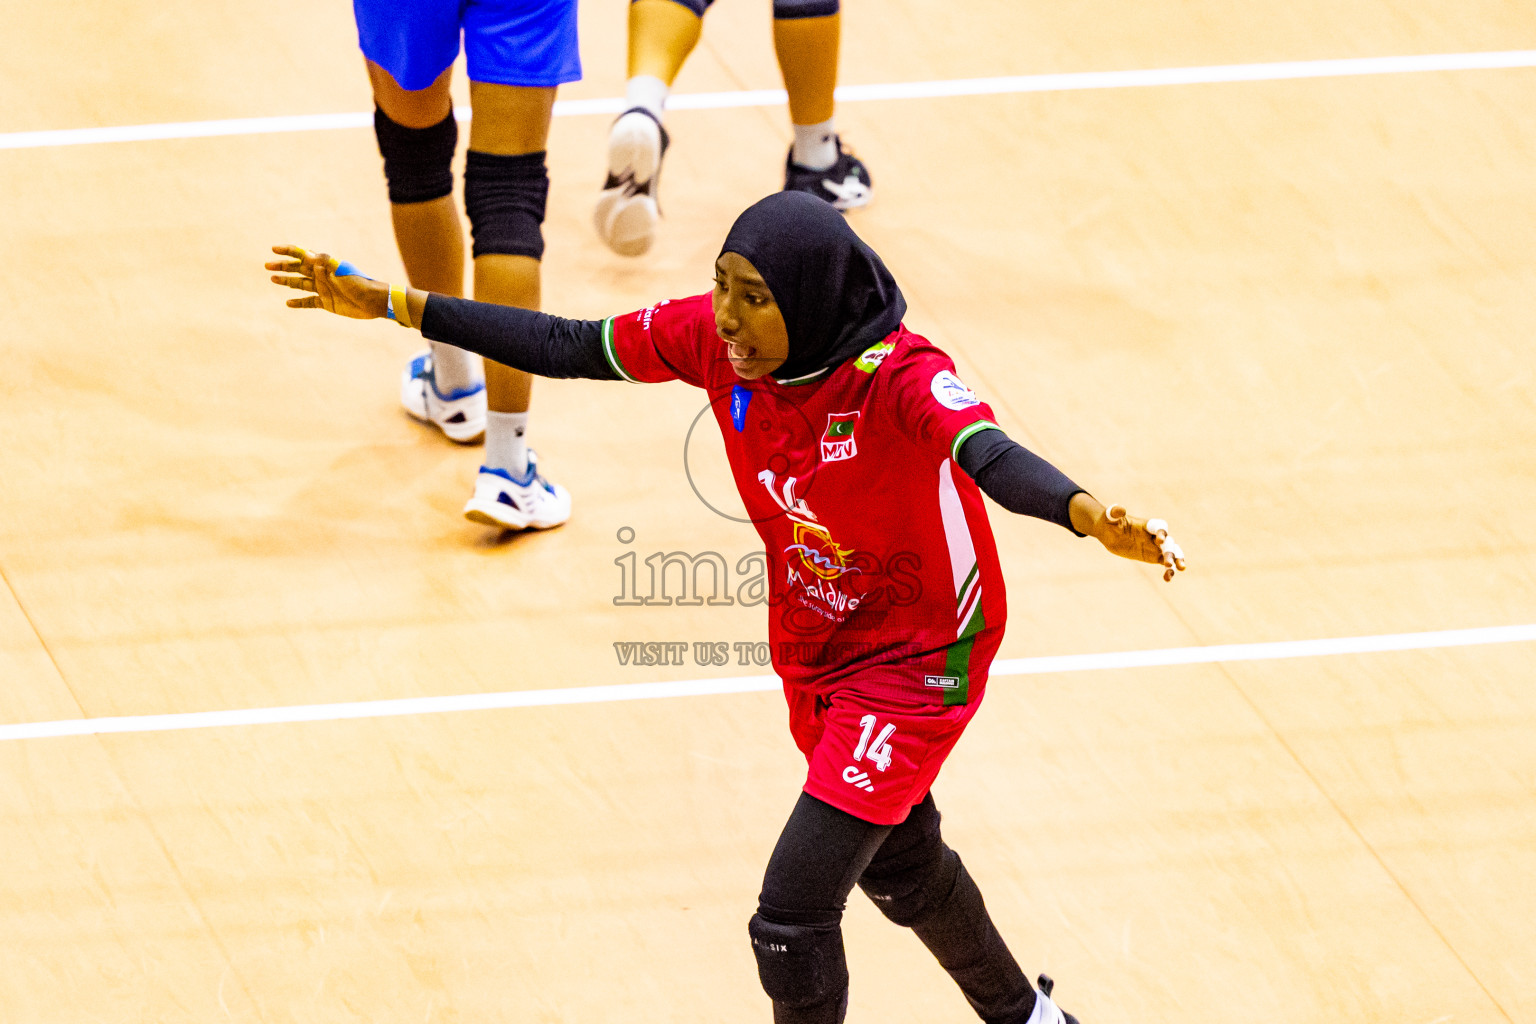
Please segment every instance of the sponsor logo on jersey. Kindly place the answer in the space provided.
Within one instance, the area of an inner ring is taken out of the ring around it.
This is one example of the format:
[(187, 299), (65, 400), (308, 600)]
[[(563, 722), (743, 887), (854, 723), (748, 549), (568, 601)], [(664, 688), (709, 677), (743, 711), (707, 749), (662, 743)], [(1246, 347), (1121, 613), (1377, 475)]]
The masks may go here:
[(960, 681), (957, 677), (934, 675), (925, 675), (925, 686), (946, 689), (957, 689), (960, 685)]
[(874, 373), (883, 361), (893, 350), (895, 346), (894, 342), (883, 341), (866, 350), (854, 363), (855, 369), (870, 374)]
[(847, 613), (858, 608), (860, 597), (844, 592), (837, 584), (846, 574), (863, 572), (859, 567), (848, 564), (853, 551), (837, 544), (826, 527), (820, 524), (804, 499), (795, 495), (798, 478), (789, 476), (781, 482), (773, 471), (764, 469), (757, 478), (793, 525), (792, 543), (781, 551), (786, 556), (787, 584), (805, 606), (834, 621), (843, 621)]
[(814, 575), (824, 580), (834, 580), (858, 569), (847, 564), (847, 556), (853, 552), (843, 548), (834, 542), (826, 529), (818, 524), (794, 522), (794, 542), (783, 549), (786, 555), (798, 554), (801, 564)]
[(860, 412), (855, 411), (843, 413), (829, 413), (827, 426), (821, 441), (821, 452), (822, 460), (827, 462), (851, 459), (858, 454), (856, 439), (854, 435)]
[(980, 404), (980, 399), (951, 372), (946, 370), (935, 374), (931, 383), (931, 392), (941, 406), (956, 411)]
[(738, 433), (743, 431), (745, 422), (746, 413), (752, 398), (753, 392), (738, 384), (733, 387), (730, 410), (734, 427)]
[(639, 315), (641, 320), (641, 329), (645, 331), (649, 331), (654, 316), (659, 309), (671, 300), (662, 300), (656, 304), (641, 311)]
[(844, 781), (867, 792), (874, 792), (874, 788), (867, 772), (861, 771), (857, 767), (850, 765), (843, 770), (842, 777)]

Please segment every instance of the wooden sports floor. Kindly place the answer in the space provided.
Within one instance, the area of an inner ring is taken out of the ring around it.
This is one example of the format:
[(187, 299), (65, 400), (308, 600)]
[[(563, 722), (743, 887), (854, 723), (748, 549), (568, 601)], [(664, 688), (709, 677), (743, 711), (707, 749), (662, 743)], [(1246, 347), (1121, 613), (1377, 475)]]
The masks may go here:
[[(703, 506), (684, 475), (685, 436), (704, 402), (682, 385), (539, 383), (529, 438), (576, 503), (566, 528), (502, 538), (459, 518), (478, 459), (404, 417), (395, 392), (415, 334), (287, 309), (259, 266), (273, 242), (316, 246), (399, 277), (374, 139), (364, 126), (75, 144), (17, 133), (369, 111), (349, 4), (9, 3), (0, 73), (0, 242), (7, 256), (0, 338), (0, 976), (0, 1022), (767, 1022), (745, 931), (766, 859), (803, 776), (774, 691), (594, 701), (589, 687), (765, 675), (758, 665), (621, 665), (615, 643), (765, 641), (762, 607), (617, 606), (626, 558), (678, 551), (737, 561), (757, 548), (755, 533)], [(1536, 1021), (1536, 635), (1536, 614), (1536, 67), (1251, 80), (920, 96), (843, 102), (838, 126), (874, 173), (875, 203), (850, 218), (903, 283), (911, 327), (945, 347), (1010, 431), (1106, 499), (1170, 520), (1192, 566), (1174, 585), (1049, 526), (993, 510), (1011, 598), (1010, 630), (983, 711), (935, 786), (947, 827), (1026, 970), (1053, 974), (1059, 1000), (1086, 1023)], [(1536, 11), (1499, 0), (1055, 3), (846, 0), (842, 82), (855, 85), (1536, 49)], [(589, 227), (610, 112), (557, 117), (552, 136), (545, 308), (595, 317), (702, 290), (733, 215), (781, 181), (788, 117), (773, 103), (672, 112), (660, 243), (645, 261), (611, 256)], [(975, 1018), (926, 951), (854, 893), (846, 920), (854, 1024), (931, 1024)], [(765, 0), (720, 0), (678, 94), (779, 88)], [(568, 688), (583, 702), (256, 724), (243, 711)], [(584, 100), (622, 95), (624, 2), (583, 0)], [(704, 430), (687, 452), (699, 493), (726, 501), (720, 444)], [(1238, 646), (1186, 664), (1123, 666), (1102, 654)], [(1251, 644), (1361, 637), (1355, 654), (1302, 643), (1260, 660)], [(126, 718), (138, 732), (70, 734), (73, 720)], [(231, 711), (208, 729), (138, 717)]]

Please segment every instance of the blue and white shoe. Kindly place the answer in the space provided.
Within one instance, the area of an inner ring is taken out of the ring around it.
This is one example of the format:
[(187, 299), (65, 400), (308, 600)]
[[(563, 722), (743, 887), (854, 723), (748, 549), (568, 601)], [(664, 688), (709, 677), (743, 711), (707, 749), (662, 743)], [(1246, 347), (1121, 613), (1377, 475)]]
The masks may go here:
[(571, 511), (571, 498), (566, 488), (551, 483), (538, 474), (535, 452), (529, 450), (527, 472), (521, 477), (515, 477), (506, 470), (481, 466), (477, 476), (474, 494), (464, 508), (464, 518), (479, 524), (507, 530), (546, 529), (561, 525), (569, 519)]
[(402, 375), (401, 402), (407, 413), (417, 420), (437, 426), (450, 440), (462, 444), (478, 443), (483, 437), (486, 424), (487, 400), (485, 384), (481, 382), (470, 388), (455, 391), (445, 396), (439, 393), (435, 383), (431, 352), (427, 350), (414, 356)]

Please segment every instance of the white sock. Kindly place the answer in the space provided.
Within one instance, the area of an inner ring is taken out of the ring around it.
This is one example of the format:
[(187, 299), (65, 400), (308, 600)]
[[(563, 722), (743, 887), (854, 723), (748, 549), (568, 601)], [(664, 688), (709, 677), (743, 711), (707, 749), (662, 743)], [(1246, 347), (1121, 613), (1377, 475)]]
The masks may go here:
[(481, 357), (475, 354), (446, 344), (430, 342), (433, 367), (433, 382), (439, 396), (444, 397), (460, 391), (471, 390), (484, 383), (483, 363)]
[(626, 98), (627, 108), (641, 107), (652, 113), (659, 122), (663, 116), (665, 103), (669, 93), (669, 86), (658, 77), (647, 75), (639, 75), (629, 79), (626, 85)]
[(793, 163), (812, 170), (824, 170), (831, 167), (837, 160), (837, 149), (834, 117), (821, 123), (807, 126), (794, 125)]
[(519, 479), (527, 472), (527, 450), (524, 436), (528, 420), (528, 413), (509, 413), (488, 411), (485, 435), (485, 447), (483, 463), (486, 467), (505, 470)]

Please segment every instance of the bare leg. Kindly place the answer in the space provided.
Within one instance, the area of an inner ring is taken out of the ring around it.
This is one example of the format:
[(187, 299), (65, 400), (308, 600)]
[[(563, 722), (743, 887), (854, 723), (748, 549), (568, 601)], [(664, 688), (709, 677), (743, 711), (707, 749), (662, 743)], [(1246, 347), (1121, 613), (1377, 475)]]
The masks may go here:
[(784, 188), (811, 192), (842, 211), (859, 207), (870, 202), (870, 177), (862, 162), (842, 148), (835, 124), (835, 91), (837, 83), (841, 24), (840, 12), (809, 17), (785, 16), (777, 5), (773, 25), (775, 50), (785, 85), (794, 136)]
[(672, 85), (684, 62), (701, 37), (702, 19), (689, 8), (672, 0), (636, 0), (630, 5), (628, 23), (628, 77), (649, 76), (659, 79), (668, 87)]
[[(398, 249), (411, 286), (453, 296), (463, 296), (464, 238), (454, 198), (451, 194), (423, 202), (391, 203), (391, 216)], [(441, 123), (452, 111), (450, 88), (452, 68), (447, 69), (425, 90), (404, 90), (384, 68), (371, 61), (365, 61), (376, 104), (390, 120), (409, 129), (425, 129)], [(434, 382), (440, 393), (451, 393), (478, 385), (482, 377), (481, 360), (472, 354), (446, 345), (433, 344)]]
[[(556, 90), (552, 88), (524, 88), (471, 81), (471, 103), (474, 113), (470, 130), (469, 148), (478, 152), (507, 157), (545, 150)], [(474, 259), (474, 296), (477, 300), (534, 309), (539, 307), (541, 295), (540, 261), (528, 256), (485, 254)], [(525, 413), (530, 406), (532, 377), (523, 372), (488, 361), (485, 365), (489, 410), (502, 413)]]
[(840, 40), (840, 13), (828, 16), (808, 18), (775, 19), (773, 23), (774, 46), (788, 96), (788, 103), (792, 124), (799, 126), (814, 125), (831, 120), (834, 114), (834, 91), (837, 83)]

